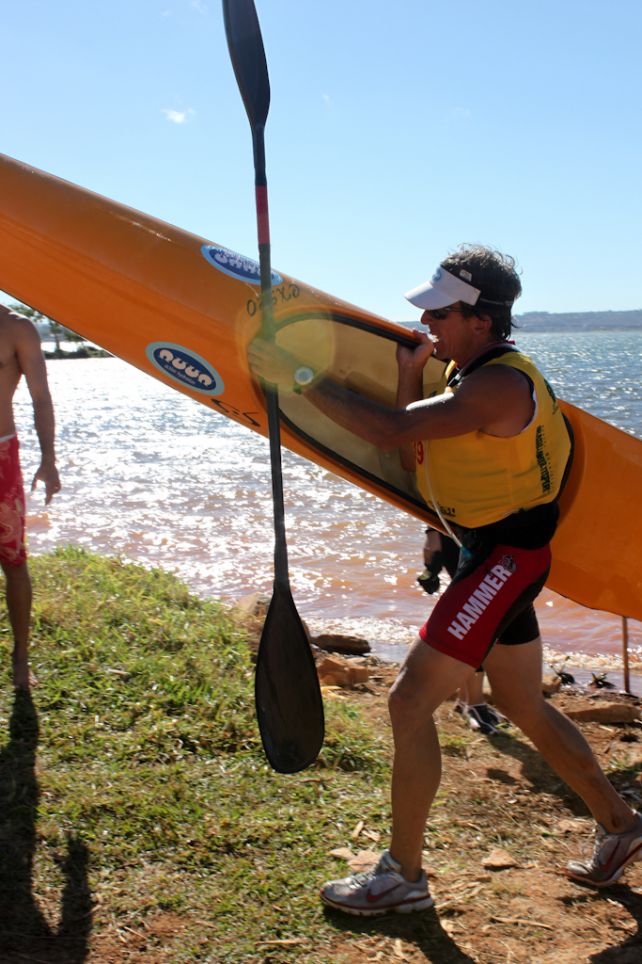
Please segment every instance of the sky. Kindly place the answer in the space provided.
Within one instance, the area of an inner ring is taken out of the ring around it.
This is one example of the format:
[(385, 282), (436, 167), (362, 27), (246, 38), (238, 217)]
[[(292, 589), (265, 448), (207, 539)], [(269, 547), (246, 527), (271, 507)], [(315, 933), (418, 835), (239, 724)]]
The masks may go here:
[[(270, 75), (271, 101), (266, 137), (273, 266), (278, 270), (392, 320), (410, 320), (418, 315), (402, 295), (431, 275), (440, 260), (461, 243), (486, 243), (517, 257), (524, 291), (515, 311), (577, 311), (642, 309), (642, 74), (639, 51), (642, 35), (642, 0), (457, 0), (256, 0)], [(257, 255), (251, 135), (229, 59), (219, 0), (1, 0), (0, 112), (2, 152), (256, 259)]]

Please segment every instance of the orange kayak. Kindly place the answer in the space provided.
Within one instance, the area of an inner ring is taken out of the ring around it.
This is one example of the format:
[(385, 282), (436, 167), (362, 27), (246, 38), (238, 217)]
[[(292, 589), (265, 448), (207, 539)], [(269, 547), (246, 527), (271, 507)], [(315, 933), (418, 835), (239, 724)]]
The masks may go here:
[[(253, 431), (267, 436), (267, 416), (262, 393), (248, 370), (246, 350), (260, 323), (260, 287), (257, 263), (218, 244), (97, 195), (0, 154), (0, 288), (156, 378)], [(554, 562), (547, 586), (587, 607), (642, 620), (642, 570), (639, 559), (642, 536), (642, 442), (566, 402), (561, 403), (575, 434), (575, 461), (561, 501), (562, 519), (553, 544)], [(275, 271), (272, 280), (278, 343), (359, 391), (391, 405), (396, 394), (396, 344), (414, 342), (412, 332)], [(281, 399), (283, 445), (438, 528), (441, 524), (416, 492), (413, 476), (402, 469), (397, 452), (384, 453), (335, 425), (298, 394)], [(440, 379), (442, 364), (431, 360), (425, 370), (425, 392)]]

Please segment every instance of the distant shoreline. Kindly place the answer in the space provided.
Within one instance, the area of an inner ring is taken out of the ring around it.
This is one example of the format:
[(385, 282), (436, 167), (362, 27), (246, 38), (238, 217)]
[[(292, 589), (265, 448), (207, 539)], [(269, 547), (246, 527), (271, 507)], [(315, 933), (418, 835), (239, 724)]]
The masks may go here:
[[(515, 330), (517, 334), (534, 334), (538, 333), (565, 334), (580, 332), (642, 332), (642, 309), (638, 310), (572, 313), (529, 312), (514, 316)], [(63, 360), (114, 357), (111, 353), (90, 343), (81, 342), (71, 351), (63, 349), (54, 350), (42, 349), (46, 360)], [(407, 329), (419, 329), (419, 321), (397, 321), (396, 323)]]
[(642, 329), (642, 309), (637, 310), (617, 311), (556, 313), (540, 312), (528, 312), (515, 316), (515, 321), (518, 327), (528, 331), (549, 330), (563, 331), (576, 330), (629, 330)]
[[(642, 308), (626, 310), (611, 310), (576, 312), (562, 312), (532, 311), (514, 315), (514, 320), (517, 328), (525, 333), (538, 332), (603, 331), (642, 331)], [(402, 320), (395, 322), (406, 328), (414, 328), (418, 326), (418, 321)], [(9, 296), (0, 291), (0, 303), (10, 305)], [(46, 353), (46, 357), (58, 358), (67, 356)], [(109, 352), (104, 354), (89, 357), (102, 357), (109, 356)], [(46, 336), (43, 341), (49, 341)], [(81, 354), (77, 357), (87, 357)], [(73, 353), (70, 357), (76, 357)]]
[(43, 354), (46, 360), (70, 360), (94, 358), (107, 358), (114, 357), (108, 351), (90, 346), (83, 345), (72, 351), (58, 350), (50, 351), (44, 350)]
[[(566, 333), (576, 331), (642, 331), (642, 308), (637, 310), (554, 313), (546, 312), (527, 312), (513, 316), (516, 330), (526, 333), (546, 332), (551, 333)], [(417, 322), (405, 321), (400, 323), (405, 327), (417, 327)]]

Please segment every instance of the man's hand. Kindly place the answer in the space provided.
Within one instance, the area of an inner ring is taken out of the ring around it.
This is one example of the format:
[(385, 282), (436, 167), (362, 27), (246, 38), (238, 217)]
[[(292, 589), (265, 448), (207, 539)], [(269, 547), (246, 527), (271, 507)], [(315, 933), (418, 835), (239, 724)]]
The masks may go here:
[(248, 350), (248, 359), (249, 365), (254, 375), (266, 382), (276, 385), (280, 393), (292, 393), (294, 389), (294, 373), (302, 363), (294, 356), (278, 347), (271, 341), (258, 336), (251, 343)]
[(45, 505), (49, 504), (54, 495), (58, 493), (61, 489), (61, 485), (57, 468), (53, 462), (43, 460), (40, 465), (33, 478), (31, 487), (31, 491), (34, 492), (38, 481), (44, 482), (45, 487)]
[(425, 332), (416, 332), (417, 342), (416, 347), (412, 348), (399, 344), (397, 347), (396, 356), (398, 367), (400, 371), (418, 373), (422, 372), (429, 358), (433, 355), (435, 347), (435, 343), (429, 338)]

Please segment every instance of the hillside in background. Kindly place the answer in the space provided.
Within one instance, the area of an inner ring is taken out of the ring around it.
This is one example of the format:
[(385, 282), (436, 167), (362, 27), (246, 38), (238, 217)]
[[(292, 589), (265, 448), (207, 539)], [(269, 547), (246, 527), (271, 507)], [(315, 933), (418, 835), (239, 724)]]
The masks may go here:
[(530, 312), (515, 316), (516, 325), (524, 331), (532, 332), (543, 331), (558, 331), (619, 330), (642, 329), (642, 309), (637, 310), (565, 313)]
[[(562, 313), (536, 312), (529, 312), (515, 315), (514, 318), (517, 328), (524, 332), (544, 332), (618, 330), (642, 330), (642, 309), (635, 310)], [(418, 321), (412, 322), (405, 321), (400, 323), (405, 327), (414, 328), (419, 327)]]

